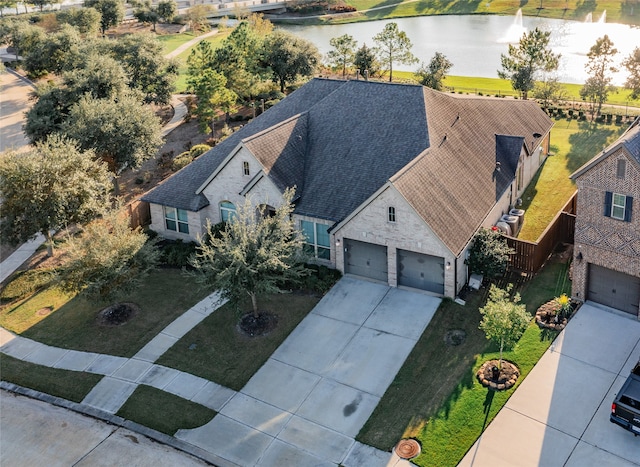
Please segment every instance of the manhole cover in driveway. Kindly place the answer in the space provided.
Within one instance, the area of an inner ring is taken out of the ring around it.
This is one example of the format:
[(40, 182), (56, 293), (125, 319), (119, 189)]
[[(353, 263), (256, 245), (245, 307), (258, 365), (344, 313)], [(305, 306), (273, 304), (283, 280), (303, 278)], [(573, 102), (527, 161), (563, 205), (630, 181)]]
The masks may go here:
[(410, 459), (415, 457), (419, 455), (421, 451), (421, 447), (418, 441), (414, 439), (401, 439), (398, 443), (394, 449), (396, 454), (403, 459)]

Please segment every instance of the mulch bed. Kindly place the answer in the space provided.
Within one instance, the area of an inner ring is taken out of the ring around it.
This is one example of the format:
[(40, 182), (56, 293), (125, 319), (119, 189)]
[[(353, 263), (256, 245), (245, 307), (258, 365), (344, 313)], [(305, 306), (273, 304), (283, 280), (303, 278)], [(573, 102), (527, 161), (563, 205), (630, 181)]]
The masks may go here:
[(98, 324), (106, 326), (119, 326), (124, 324), (130, 320), (139, 312), (140, 308), (134, 303), (116, 303), (100, 311), (97, 318)]
[(495, 377), (493, 369), (499, 365), (499, 360), (491, 360), (486, 362), (481, 366), (476, 375), (480, 384), (493, 390), (501, 391), (509, 389), (514, 386), (517, 380), (520, 375), (518, 367), (513, 363), (502, 359), (502, 366)]
[(252, 312), (243, 315), (237, 326), (238, 331), (248, 337), (254, 337), (263, 336), (268, 334), (277, 327), (278, 321), (277, 315), (266, 311), (259, 311), (257, 319)]

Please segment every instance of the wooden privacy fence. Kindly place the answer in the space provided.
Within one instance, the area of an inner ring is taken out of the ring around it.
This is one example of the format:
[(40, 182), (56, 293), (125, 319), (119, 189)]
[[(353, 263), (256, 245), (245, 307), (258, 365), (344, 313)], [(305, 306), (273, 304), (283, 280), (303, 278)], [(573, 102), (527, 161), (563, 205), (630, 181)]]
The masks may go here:
[(125, 206), (125, 212), (129, 215), (130, 219), (130, 227), (134, 229), (140, 226), (145, 226), (150, 224), (151, 222), (150, 206), (148, 202), (143, 201), (139, 200), (135, 200)]
[(574, 194), (561, 211), (559, 211), (551, 222), (537, 240), (536, 242), (527, 241), (505, 235), (509, 246), (516, 251), (510, 258), (510, 268), (527, 273), (536, 273), (544, 264), (559, 243), (574, 243), (574, 237), (576, 202), (576, 194)]

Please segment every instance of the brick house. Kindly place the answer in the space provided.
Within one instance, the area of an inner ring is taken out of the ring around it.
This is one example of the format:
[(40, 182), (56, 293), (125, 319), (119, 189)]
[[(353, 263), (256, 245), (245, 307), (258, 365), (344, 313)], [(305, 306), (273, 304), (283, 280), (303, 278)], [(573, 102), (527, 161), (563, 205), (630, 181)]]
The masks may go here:
[(639, 317), (640, 293), (640, 214), (632, 212), (640, 197), (640, 118), (636, 120), (619, 139), (571, 175), (578, 187), (576, 215), (572, 294), (575, 299), (588, 300), (615, 308)]
[(166, 238), (196, 240), (208, 218), (213, 224), (228, 219), (247, 196), (255, 205), (278, 206), (285, 188), (296, 186), (294, 218), (305, 234), (316, 261), (352, 274), (389, 284), (420, 289), (441, 296), (454, 297), (469, 278), (464, 256), (478, 228), (492, 226), (512, 207), (547, 156), (552, 120), (533, 102), (508, 99), (471, 97), (443, 93), (419, 86), (360, 81), (312, 80), (142, 197), (151, 204), (152, 228)]

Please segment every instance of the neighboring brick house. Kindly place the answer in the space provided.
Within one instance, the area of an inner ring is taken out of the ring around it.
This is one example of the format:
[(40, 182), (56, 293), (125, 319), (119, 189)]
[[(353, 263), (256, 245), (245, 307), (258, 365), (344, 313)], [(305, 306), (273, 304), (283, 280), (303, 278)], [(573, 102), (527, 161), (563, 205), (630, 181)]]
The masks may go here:
[(535, 102), (509, 99), (457, 96), (414, 85), (314, 79), (142, 197), (151, 204), (152, 228), (164, 237), (191, 240), (201, 234), (207, 218), (213, 223), (228, 219), (248, 195), (255, 205), (279, 206), (285, 188), (296, 186), (294, 216), (318, 262), (352, 274), (398, 286), (421, 289), (434, 294), (453, 297), (468, 280), (465, 254), (477, 229), (494, 225), (514, 204), (547, 156), (552, 122)]
[(639, 317), (640, 295), (640, 216), (638, 212), (640, 196), (640, 118), (636, 120), (618, 140), (571, 175), (578, 187), (576, 215), (572, 296), (579, 300), (589, 300), (618, 309)]

